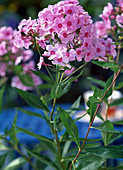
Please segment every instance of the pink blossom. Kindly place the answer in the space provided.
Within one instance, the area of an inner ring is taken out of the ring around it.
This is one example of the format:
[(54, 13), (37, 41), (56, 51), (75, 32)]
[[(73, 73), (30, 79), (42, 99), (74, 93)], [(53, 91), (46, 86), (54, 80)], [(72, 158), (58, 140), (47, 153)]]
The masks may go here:
[(95, 57), (104, 57), (105, 55), (105, 46), (98, 41), (97, 42), (95, 45)]
[(61, 40), (61, 41), (63, 44), (67, 44), (68, 42), (72, 42), (74, 38), (74, 35), (73, 34), (68, 32), (67, 30), (64, 30), (60, 32), (59, 36)]
[(6, 46), (6, 42), (4, 41), (3, 40), (0, 44), (0, 56), (1, 56), (7, 53)]
[(87, 51), (85, 57), (85, 61), (88, 62), (95, 58), (95, 48), (93, 47), (91, 47), (91, 49)]
[(82, 61), (82, 60), (85, 56), (86, 52), (81, 50), (83, 49), (80, 47), (81, 48), (77, 48), (76, 51), (76, 55), (77, 61), (80, 61), (78, 62)]
[(117, 15), (116, 20), (117, 23), (119, 27), (123, 28), (123, 12), (121, 15)]
[(100, 15), (101, 18), (105, 21), (106, 21), (110, 18), (109, 17), (111, 14), (113, 10), (113, 7), (111, 3), (108, 3), (108, 5), (104, 7), (103, 14)]
[(91, 48), (92, 44), (92, 38), (88, 37), (87, 39), (85, 36), (84, 41), (82, 47), (82, 49), (86, 50)]
[(65, 26), (64, 26), (65, 28), (66, 26), (68, 31), (72, 31), (76, 30), (76, 26), (77, 22), (76, 18), (72, 17), (74, 16), (68, 15), (70, 16), (67, 15), (64, 20), (63, 23)]
[(66, 69), (64, 73), (67, 77), (68, 76), (75, 70), (75, 67), (70, 68), (72, 69), (67, 70)]
[(102, 21), (98, 21), (96, 22), (97, 32), (98, 37), (102, 37), (106, 38), (108, 35), (108, 30), (112, 29), (111, 28), (111, 23), (109, 19), (107, 22)]

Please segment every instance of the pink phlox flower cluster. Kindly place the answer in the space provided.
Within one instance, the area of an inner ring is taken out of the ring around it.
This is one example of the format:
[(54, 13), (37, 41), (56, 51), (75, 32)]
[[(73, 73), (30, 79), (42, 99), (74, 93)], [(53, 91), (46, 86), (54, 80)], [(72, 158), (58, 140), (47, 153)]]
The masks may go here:
[[(16, 38), (15, 43), (18, 47), (18, 43), (21, 47), (23, 46), (27, 48), (36, 41), (36, 44), (45, 50), (42, 56), (44, 57), (48, 57), (52, 64), (56, 65), (67, 66), (69, 67), (71, 61), (76, 60), (80, 62), (83, 58), (87, 62), (93, 59), (98, 59), (98, 57), (105, 57), (106, 53), (106, 49), (105, 44), (100, 44), (100, 40), (97, 37), (96, 28), (92, 21), (91, 17), (88, 14), (79, 4), (78, 0), (65, 0), (61, 1), (54, 5), (50, 5), (46, 8), (39, 12), (37, 20), (31, 20), (31, 17), (27, 20), (23, 19), (18, 27), (19, 31), (15, 33)], [(107, 15), (107, 19), (111, 13), (113, 8), (109, 2), (107, 9), (106, 7), (103, 16)], [(39, 62), (37, 66), (40, 70), (44, 61), (42, 57), (41, 57)], [(97, 50), (98, 46), (99, 44), (99, 49)], [(27, 40), (29, 42), (26, 44)], [(35, 37), (35, 41), (33, 41)], [(22, 34), (23, 31), (23, 36)]]
[[(97, 32), (98, 37), (102, 37), (106, 38), (107, 37), (109, 32), (111, 33), (113, 31), (118, 31), (119, 33), (119, 28), (117, 27), (119, 27), (123, 28), (123, 1), (121, 0), (116, 1), (119, 3), (115, 5), (117, 6), (115, 7), (113, 7), (111, 3), (108, 3), (108, 5), (104, 7), (103, 12), (100, 16), (101, 17), (103, 21), (98, 21), (96, 22)], [(112, 23), (115, 23), (113, 26)]]
[[(0, 69), (1, 67), (0, 76), (2, 77), (6, 76), (7, 73), (11, 73), (15, 72), (14, 67), (17, 67), (15, 66), (19, 65), (21, 66), (23, 71), (21, 72), (24, 74), (29, 74), (32, 78), (34, 82), (34, 85), (37, 85), (41, 83), (41, 80), (37, 76), (33, 74), (28, 70), (32, 69), (30, 68), (35, 69), (34, 65), (34, 61), (30, 61), (31, 58), (32, 60), (33, 52), (32, 50), (26, 50), (23, 48), (19, 48), (15, 46), (14, 41), (14, 30), (10, 27), (1, 27), (0, 30)], [(20, 81), (19, 77), (17, 75), (16, 78), (13, 77), (11, 84), (13, 87), (17, 87), (17, 88), (21, 87), (25, 87), (20, 89), (31, 89), (23, 85)], [(12, 81), (17, 80), (17, 82), (20, 82), (21, 85), (19, 87), (17, 83)], [(14, 84), (16, 85), (13, 85)]]

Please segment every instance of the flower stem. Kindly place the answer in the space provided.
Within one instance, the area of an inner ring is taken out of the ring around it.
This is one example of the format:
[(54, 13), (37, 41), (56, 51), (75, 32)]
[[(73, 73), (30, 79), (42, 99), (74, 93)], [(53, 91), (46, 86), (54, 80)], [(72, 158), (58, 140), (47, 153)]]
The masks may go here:
[[(98, 110), (101, 104), (98, 104), (95, 112), (91, 122), (89, 125), (89, 127), (84, 140), (79, 151), (78, 152), (74, 160), (74, 164), (76, 162), (78, 157), (83, 149), (84, 146), (87, 138), (90, 131), (90, 129), (93, 123), (96, 116)], [(115, 78), (107, 89), (103, 96), (102, 97), (100, 101), (101, 102), (102, 102), (105, 96), (115, 82), (118, 77), (120, 73), (123, 68), (123, 65), (122, 65), (119, 70)], [(70, 170), (72, 169), (72, 162), (70, 165)]]
[(61, 82), (64, 82), (69, 79), (72, 75), (85, 66), (88, 62), (85, 63), (78, 68), (74, 71), (67, 77)]

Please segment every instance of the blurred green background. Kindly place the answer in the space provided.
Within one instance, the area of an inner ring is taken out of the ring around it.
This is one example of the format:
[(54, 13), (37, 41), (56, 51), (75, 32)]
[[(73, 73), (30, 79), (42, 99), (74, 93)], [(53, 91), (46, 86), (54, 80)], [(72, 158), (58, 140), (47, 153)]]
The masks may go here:
[[(50, 4), (54, 4), (60, 1), (56, 0), (50, 0), (52, 1), (46, 0), (31, 0), (33, 1), (27, 0), (0, 0), (0, 26), (12, 26), (15, 30), (22, 19), (27, 19), (31, 16), (32, 20), (33, 19), (37, 18), (38, 12), (49, 5)], [(83, 92), (84, 92), (91, 89), (90, 86), (90, 81), (86, 79), (87, 76), (91, 76), (95, 78), (98, 78), (105, 81), (112, 73), (111, 71), (108, 71), (97, 66), (93, 65), (90, 63), (85, 69), (83, 75), (79, 80), (79, 82), (73, 84), (72, 88), (74, 88), (68, 94), (61, 98), (58, 102), (66, 103), (67, 102), (69, 103), (75, 101), (78, 96), (83, 94)], [(115, 1), (113, 0), (79, 0), (80, 3), (83, 7), (91, 16), (94, 21), (100, 20), (99, 15), (100, 14), (101, 14), (104, 7), (105, 6), (106, 6), (108, 2), (115, 3)], [(7, 91), (6, 89), (5, 101), (6, 101), (4, 105), (6, 107), (12, 107), (16, 105), (25, 105), (24, 101), (22, 99), (18, 98), (18, 96), (15, 90), (11, 88), (8, 83)], [(123, 76), (119, 76), (119, 81), (123, 81)], [(82, 101), (83, 103), (83, 98)]]

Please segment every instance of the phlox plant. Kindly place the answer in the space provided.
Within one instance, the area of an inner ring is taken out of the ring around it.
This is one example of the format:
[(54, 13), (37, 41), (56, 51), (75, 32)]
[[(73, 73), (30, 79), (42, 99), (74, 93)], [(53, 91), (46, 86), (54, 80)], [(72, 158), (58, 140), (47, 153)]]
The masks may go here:
[[(123, 145), (113, 145), (114, 141), (122, 137), (123, 132), (114, 130), (114, 122), (108, 121), (108, 110), (114, 106), (119, 106), (123, 104), (123, 97), (114, 101), (108, 99), (114, 91), (123, 87), (123, 82), (117, 82), (117, 79), (122, 72), (123, 68), (123, 64), (119, 62), (120, 52), (123, 46), (122, 40), (123, 38), (123, 0), (118, 0), (115, 7), (110, 3), (104, 8), (103, 13), (99, 16), (104, 20), (94, 23), (88, 13), (79, 4), (78, 0), (63, 0), (54, 5), (50, 5), (38, 13), (38, 18), (33, 20), (29, 16), (29, 19), (23, 19), (20, 23), (17, 30), (13, 31), (9, 28), (1, 28), (0, 32), (7, 30), (12, 32), (12, 38), (5, 40), (3, 35), (3, 39), (0, 39), (0, 54), (2, 63), (0, 63), (2, 70), (1, 76), (5, 76), (7, 68), (9, 66), (8, 71), (12, 71), (18, 66), (22, 65), (22, 74), (18, 73), (19, 79), (27, 88), (20, 88), (19, 84), (15, 83), (18, 81), (14, 76), (12, 86), (15, 87), (19, 95), (32, 107), (43, 110), (44, 114), (35, 113), (27, 110), (21, 109), (23, 113), (41, 118), (45, 120), (50, 128), (52, 133), (52, 139), (23, 128), (16, 125), (17, 115), (16, 115), (11, 129), (5, 131), (4, 135), (0, 135), (0, 138), (8, 143), (15, 151), (19, 153), (20, 157), (4, 167), (4, 162), (8, 153), (6, 153), (0, 156), (2, 159), (0, 167), (6, 170), (8, 168), (15, 168), (18, 166), (22, 166), (26, 161), (34, 169), (45, 169), (46, 167), (58, 170), (69, 170), (67, 169), (86, 170), (121, 169), (123, 168), (123, 166), (118, 166), (108, 165), (108, 159), (114, 159), (123, 158)], [(85, 114), (76, 119), (74, 116), (75, 112), (83, 110), (81, 103), (81, 97), (79, 96), (69, 109), (64, 110), (64, 108), (57, 104), (57, 100), (71, 90), (71, 86), (74, 81), (79, 79), (83, 74), (84, 67), (87, 67), (90, 62), (101, 67), (107, 71), (111, 70), (112, 74), (106, 82), (93, 78), (89, 79), (96, 84), (91, 86), (93, 93), (86, 104), (89, 108), (85, 109)], [(28, 146), (23, 146), (24, 150), (24, 154), (19, 148), (19, 141), (16, 134), (21, 132), (34, 137), (40, 142), (31, 150)], [(84, 139), (79, 137), (79, 130), (76, 124), (76, 121), (89, 115), (90, 119), (86, 135)], [(37, 72), (34, 68), (34, 64), (26, 63), (30, 58), (30, 46), (39, 52), (39, 61), (37, 64)], [(38, 79), (40, 78), (44, 81), (42, 85), (45, 89), (48, 89), (44, 95), (37, 94), (36, 95), (26, 90), (31, 90), (31, 80), (33, 80), (33, 87), (38, 86), (42, 81)], [(87, 139), (91, 128), (95, 128), (99, 131), (101, 131), (102, 137), (101, 139)], [(103, 117), (98, 112), (102, 103), (105, 103), (107, 107)], [(97, 127), (92, 127), (96, 116), (103, 122)], [(29, 72), (30, 72), (31, 78), (24, 78), (23, 74)], [(13, 44), (8, 52), (9, 45), (5, 45), (10, 42)], [(47, 155), (41, 151), (47, 151), (51, 153)], [(116, 124), (123, 125), (122, 121), (116, 122)], [(9, 62), (3, 62), (6, 57)], [(63, 132), (61, 136), (58, 135), (62, 130)], [(41, 71), (45, 68), (47, 73)], [(13, 55), (7, 55), (9, 51)], [(34, 78), (36, 76), (36, 81)]]

